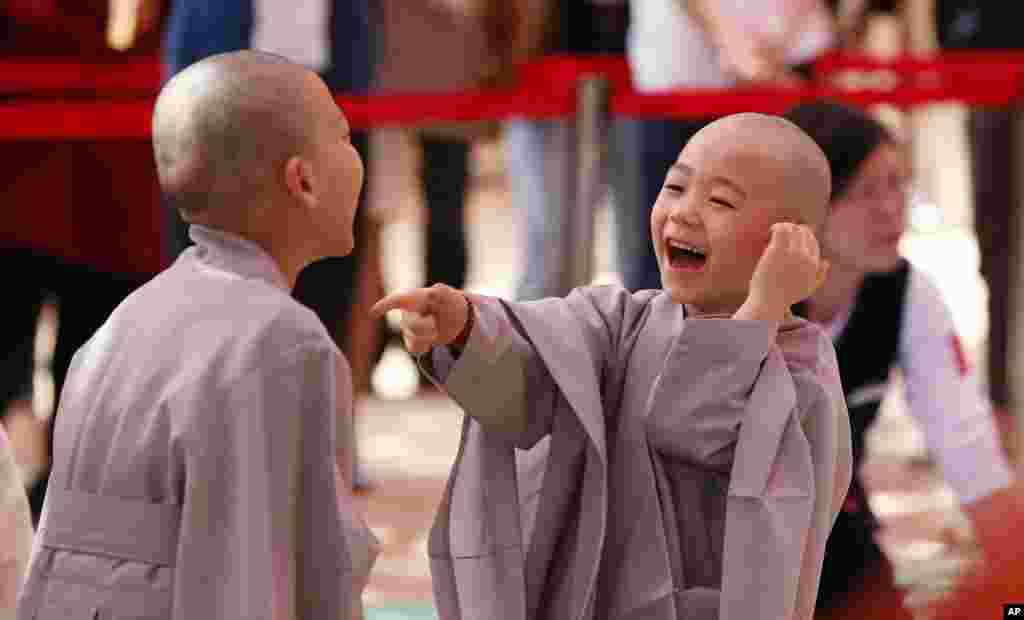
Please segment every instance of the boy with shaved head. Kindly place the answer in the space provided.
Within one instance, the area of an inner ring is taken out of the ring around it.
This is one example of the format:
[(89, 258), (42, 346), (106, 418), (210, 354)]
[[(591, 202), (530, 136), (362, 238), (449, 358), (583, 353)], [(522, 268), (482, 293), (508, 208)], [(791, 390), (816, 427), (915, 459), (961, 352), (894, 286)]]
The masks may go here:
[(337, 462), (335, 425), (346, 424), (352, 397), (348, 366), (316, 315), (289, 296), (300, 269), (321, 257), (346, 255), (353, 247), (352, 222), (363, 178), (363, 165), (349, 141), (347, 121), (317, 74), (275, 56), (250, 51), (207, 58), (177, 75), (160, 93), (153, 119), (154, 150), (161, 186), (190, 226), (196, 246), (121, 304), (74, 358), (61, 398), (55, 437), (54, 464), (27, 583), (19, 601), (18, 618), (41, 620), (56, 618), (347, 618), (358, 611), (358, 596), (372, 560), (371, 538), (354, 517)]
[(429, 542), (437, 601), (442, 618), (721, 620), (812, 618), (825, 542), (850, 483), (850, 429), (832, 345), (820, 329), (791, 315), (789, 306), (811, 295), (827, 271), (812, 230), (819, 227), (830, 192), (829, 164), (815, 143), (794, 125), (778, 117), (745, 114), (727, 117), (704, 128), (682, 150), (653, 209), (650, 228), (665, 290), (630, 293), (616, 287), (583, 287), (563, 298), (514, 303), (437, 286), (387, 297), (374, 308), (377, 313), (401, 308), (404, 339), (423, 367), (467, 413), (460, 451)]

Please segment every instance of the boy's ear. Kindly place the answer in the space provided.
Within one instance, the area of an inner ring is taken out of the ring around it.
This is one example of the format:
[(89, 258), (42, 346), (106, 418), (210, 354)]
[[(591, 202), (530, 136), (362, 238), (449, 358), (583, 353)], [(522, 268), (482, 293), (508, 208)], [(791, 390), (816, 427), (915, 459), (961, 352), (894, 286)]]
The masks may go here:
[(830, 270), (831, 262), (827, 259), (822, 258), (819, 262), (819, 265), (815, 288), (815, 292), (821, 288), (827, 279)]
[(292, 197), (310, 207), (315, 200), (315, 195), (313, 187), (315, 181), (312, 168), (307, 160), (299, 156), (293, 156), (286, 161), (284, 168), (284, 181), (288, 192)]

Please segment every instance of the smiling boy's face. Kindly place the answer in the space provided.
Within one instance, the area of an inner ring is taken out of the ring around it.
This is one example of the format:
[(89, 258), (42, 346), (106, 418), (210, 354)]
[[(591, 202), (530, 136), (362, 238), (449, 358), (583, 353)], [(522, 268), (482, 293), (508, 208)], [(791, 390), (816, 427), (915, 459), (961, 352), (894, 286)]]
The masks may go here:
[(827, 164), (822, 157), (826, 179), (823, 187), (818, 175), (802, 168), (815, 168), (817, 163), (794, 162), (794, 155), (810, 148), (802, 141), (802, 134), (791, 134), (795, 128), (774, 126), (777, 120), (771, 117), (755, 117), (748, 122), (736, 117), (729, 117), (708, 126), (692, 138), (668, 173), (651, 215), (652, 238), (661, 273), (663, 287), (677, 303), (687, 304), (693, 312), (701, 314), (732, 314), (743, 304), (749, 292), (750, 279), (770, 238), (770, 225), (781, 221), (814, 224), (805, 214), (815, 211), (808, 206), (819, 201), (822, 212), (828, 196)]

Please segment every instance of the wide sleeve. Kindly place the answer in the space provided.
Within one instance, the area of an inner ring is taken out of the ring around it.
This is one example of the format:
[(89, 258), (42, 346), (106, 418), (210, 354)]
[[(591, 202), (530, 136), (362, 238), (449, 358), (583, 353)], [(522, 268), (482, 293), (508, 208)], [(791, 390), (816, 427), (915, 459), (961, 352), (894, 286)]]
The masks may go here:
[(798, 398), (800, 402), (802, 429), (809, 445), (814, 474), (815, 495), (813, 513), (803, 553), (798, 583), (796, 607), (794, 617), (800, 620), (809, 620), (813, 618), (826, 544), (846, 496), (852, 479), (852, 454), (851, 433), (848, 413), (832, 351), (825, 351), (822, 356), (823, 362), (815, 375), (796, 379)]
[(688, 319), (664, 362), (664, 368), (655, 381), (650, 399), (649, 437), (653, 446), (661, 452), (686, 461), (701, 463), (730, 444), (735, 432), (726, 432), (723, 427), (735, 426), (745, 417), (757, 415), (754, 386), (761, 378), (763, 365), (774, 342), (777, 327), (767, 322), (709, 318), (705, 319)]
[(254, 368), (231, 382), (199, 396), (205, 400), (191, 433), (175, 588), (175, 620), (200, 617), (243, 618), (274, 620), (348, 618), (353, 611), (352, 564), (336, 487), (335, 417), (336, 403), (335, 351), (323, 343), (299, 347), (276, 356), (279, 361)]
[(4, 429), (0, 425), (0, 620), (12, 620), (15, 616), (17, 596), (26, 574), (30, 558), (33, 535), (29, 506), (23, 483)]
[(937, 458), (945, 478), (963, 503), (970, 503), (1009, 485), (1012, 477), (994, 423), (991, 403), (985, 398), (974, 374), (968, 366), (949, 310), (935, 285), (922, 273), (912, 269), (899, 351), (899, 363), (904, 373), (907, 403), (910, 414), (922, 427), (928, 448)]
[[(474, 325), (464, 350), (455, 358), (447, 347), (435, 347), (429, 356), (421, 357), (421, 368), (430, 379), (443, 389), (489, 433), (508, 438), (520, 447), (528, 448), (550, 432), (553, 412), (561, 389), (572, 388), (566, 382), (557, 380), (558, 374), (579, 376), (592, 373), (600, 380), (607, 378), (609, 368), (619, 365), (628, 350), (627, 343), (643, 320), (653, 294), (649, 291), (634, 294), (615, 286), (577, 287), (566, 298), (550, 298), (532, 302), (512, 302), (480, 295), (470, 295), (474, 312)], [(552, 369), (550, 363), (569, 367)], [(541, 350), (550, 352), (546, 358)]]
[(779, 350), (771, 351), (749, 397), (748, 414), (740, 428), (728, 495), (723, 563), (722, 620), (757, 617), (810, 620), (813, 616), (826, 542), (850, 483), (852, 452), (849, 437), (849, 424), (832, 347), (818, 330), (807, 328), (780, 337)]
[(474, 314), (474, 323), (465, 347), (456, 358), (448, 347), (437, 347), (419, 360), (420, 367), (426, 376), (443, 390), (489, 434), (506, 439), (519, 447), (529, 448), (550, 431), (552, 413), (557, 395), (557, 387), (544, 363), (500, 300), (474, 294), (471, 309)]

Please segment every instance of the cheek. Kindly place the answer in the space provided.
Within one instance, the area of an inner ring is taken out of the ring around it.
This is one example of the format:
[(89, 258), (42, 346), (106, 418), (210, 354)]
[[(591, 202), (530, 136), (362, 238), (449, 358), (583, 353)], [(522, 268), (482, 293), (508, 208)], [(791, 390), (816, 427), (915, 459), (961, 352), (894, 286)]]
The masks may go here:
[(716, 251), (722, 251), (728, 258), (727, 264), (736, 271), (743, 271), (752, 270), (761, 256), (768, 243), (768, 234), (763, 231), (767, 227), (757, 226), (730, 230), (724, 230), (717, 235)]
[(825, 246), (831, 250), (841, 250), (849, 248), (857, 248), (866, 244), (865, 235), (869, 223), (863, 220), (855, 205), (838, 206), (830, 212), (825, 232)]
[(358, 151), (353, 144), (349, 142), (341, 143), (343, 152), (342, 157), (353, 166), (358, 169), (359, 175), (361, 178), (363, 171), (363, 163)]
[(657, 200), (652, 208), (650, 217), (652, 229), (657, 228), (660, 230), (663, 226), (667, 218), (668, 210), (662, 202), (663, 201)]
[(650, 226), (652, 238), (656, 248), (660, 245), (657, 241), (659, 240), (667, 220), (668, 210), (657, 202), (651, 212), (650, 221)]

